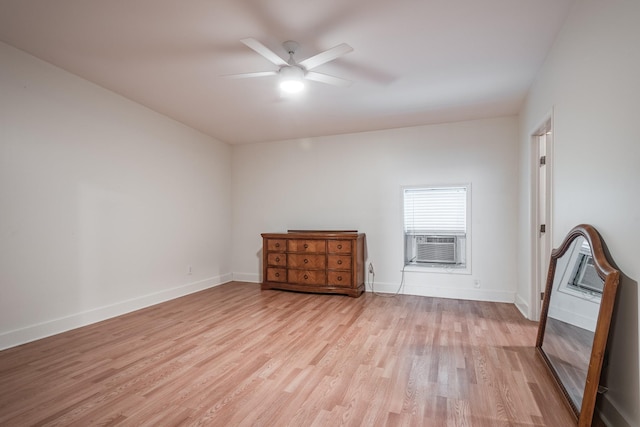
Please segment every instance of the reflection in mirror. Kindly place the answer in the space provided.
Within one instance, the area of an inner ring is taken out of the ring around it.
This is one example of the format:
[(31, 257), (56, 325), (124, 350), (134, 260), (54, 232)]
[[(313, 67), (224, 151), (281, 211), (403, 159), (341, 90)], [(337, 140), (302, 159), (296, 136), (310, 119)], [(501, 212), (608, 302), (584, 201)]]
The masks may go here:
[(594, 412), (598, 388), (619, 278), (619, 272), (611, 266), (605, 254), (600, 236), (592, 226), (584, 224), (573, 227), (561, 244), (551, 255), (536, 345), (538, 351), (574, 413), (580, 427), (591, 426)]
[(594, 266), (590, 245), (584, 237), (580, 236), (572, 242), (568, 250), (557, 261), (548, 312), (545, 337), (542, 347), (565, 387), (570, 399), (577, 409), (581, 408), (594, 335), (604, 282), (598, 275)]

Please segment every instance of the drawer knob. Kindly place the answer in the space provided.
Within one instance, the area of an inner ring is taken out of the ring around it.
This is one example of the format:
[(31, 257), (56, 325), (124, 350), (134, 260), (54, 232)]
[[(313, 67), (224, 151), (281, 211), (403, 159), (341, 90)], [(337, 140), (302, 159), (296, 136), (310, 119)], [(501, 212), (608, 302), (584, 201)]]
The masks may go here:
[(307, 264), (309, 262), (308, 259), (304, 259), (304, 263)]
[(280, 273), (275, 273), (275, 277), (280, 277)]
[(338, 260), (337, 263), (338, 265), (342, 265), (343, 261), (342, 260)]
[(280, 262), (280, 258), (278, 257), (276, 257), (275, 260), (276, 262)]
[(279, 242), (278, 244), (277, 242), (275, 245), (276, 248), (279, 248), (280, 246)]
[(337, 247), (338, 249), (342, 249), (342, 244), (338, 244)]
[(342, 276), (338, 276), (337, 279), (338, 281), (342, 281)]
[(305, 274), (304, 277), (305, 281), (306, 280), (308, 279), (308, 275)]
[(304, 244), (303, 248), (304, 247), (306, 250), (308, 248), (308, 244)]

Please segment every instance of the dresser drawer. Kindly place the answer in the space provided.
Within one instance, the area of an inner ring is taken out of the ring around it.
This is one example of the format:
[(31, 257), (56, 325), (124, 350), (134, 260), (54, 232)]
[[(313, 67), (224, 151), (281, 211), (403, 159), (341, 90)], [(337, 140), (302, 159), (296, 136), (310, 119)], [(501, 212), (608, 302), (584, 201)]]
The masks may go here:
[(325, 255), (299, 254), (289, 254), (287, 260), (287, 266), (290, 268), (315, 269), (324, 269), (326, 265), (326, 259)]
[(343, 253), (350, 254), (352, 246), (351, 245), (351, 241), (347, 240), (328, 240), (328, 253)]
[(267, 268), (266, 280), (272, 282), (283, 282), (283, 283), (287, 281), (287, 270), (284, 268)]
[(292, 239), (287, 242), (288, 246), (287, 247), (288, 251), (292, 252), (311, 253), (326, 253), (326, 240), (312, 240)]
[(287, 264), (287, 255), (284, 253), (269, 253), (267, 256), (267, 262), (268, 266), (278, 266), (285, 267)]
[(328, 255), (328, 268), (334, 270), (351, 270), (351, 256), (345, 255)]
[(285, 251), (286, 247), (286, 240), (284, 239), (267, 239), (266, 244), (267, 242), (267, 251)]
[(288, 278), (290, 283), (298, 284), (315, 285), (324, 285), (326, 282), (326, 274), (324, 270), (288, 270)]
[(350, 272), (330, 271), (328, 273), (328, 286), (346, 287), (350, 287), (352, 285), (351, 281), (351, 277), (352, 277)]

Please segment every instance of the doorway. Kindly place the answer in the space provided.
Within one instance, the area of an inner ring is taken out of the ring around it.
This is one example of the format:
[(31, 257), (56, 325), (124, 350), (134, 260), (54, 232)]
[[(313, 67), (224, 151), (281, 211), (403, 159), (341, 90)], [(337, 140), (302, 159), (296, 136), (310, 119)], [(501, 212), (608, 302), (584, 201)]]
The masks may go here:
[(541, 308), (542, 293), (545, 288), (551, 251), (552, 237), (552, 157), (553, 127), (552, 119), (550, 115), (540, 127), (531, 134), (532, 148), (532, 188), (532, 219), (532, 252), (533, 256), (532, 275), (532, 280), (529, 316), (531, 320), (538, 320)]

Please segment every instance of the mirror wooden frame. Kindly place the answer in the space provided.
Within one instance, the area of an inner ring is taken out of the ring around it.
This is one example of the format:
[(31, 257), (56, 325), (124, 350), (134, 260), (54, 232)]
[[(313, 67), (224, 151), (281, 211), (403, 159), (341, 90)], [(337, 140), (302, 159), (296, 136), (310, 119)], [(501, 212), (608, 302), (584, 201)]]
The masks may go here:
[[(537, 352), (542, 358), (565, 398), (566, 402), (573, 412), (577, 420), (579, 427), (587, 427), (592, 425), (593, 418), (603, 362), (619, 280), (619, 271), (612, 267), (605, 254), (601, 237), (592, 225), (582, 224), (573, 228), (567, 235), (560, 246), (552, 251), (546, 284), (536, 343)], [(577, 408), (570, 398), (567, 389), (552, 364), (548, 356), (542, 348), (556, 269), (557, 260), (568, 251), (572, 242), (580, 236), (584, 237), (590, 245), (595, 268), (600, 278), (604, 280), (603, 290), (589, 363), (581, 408)]]

